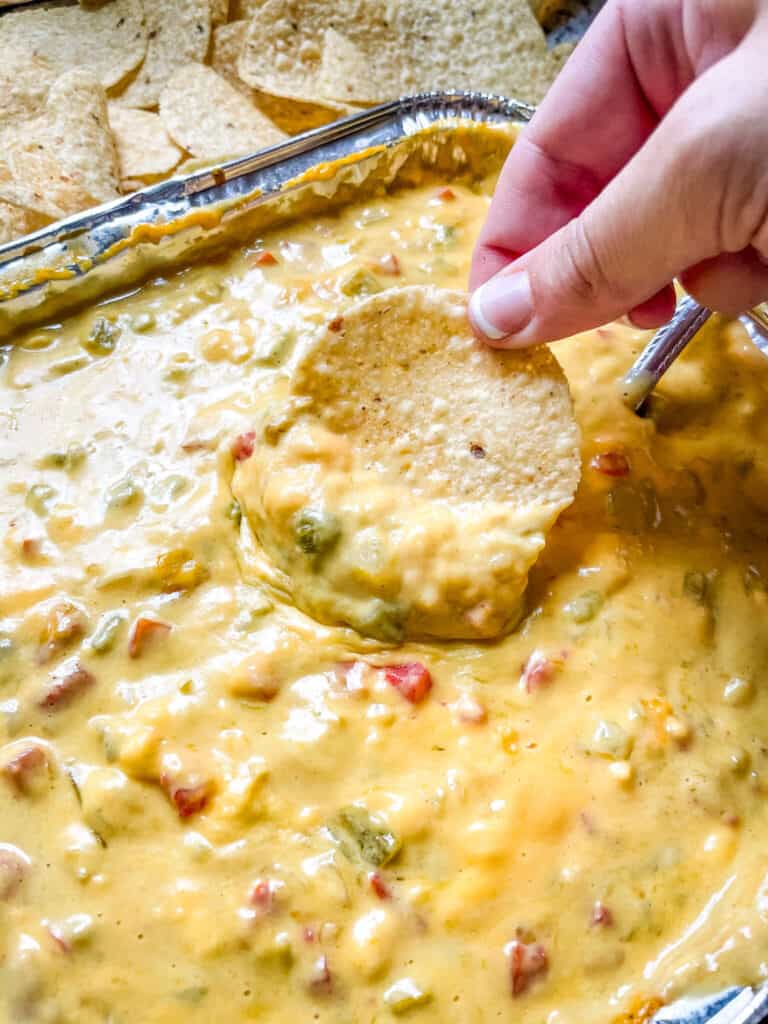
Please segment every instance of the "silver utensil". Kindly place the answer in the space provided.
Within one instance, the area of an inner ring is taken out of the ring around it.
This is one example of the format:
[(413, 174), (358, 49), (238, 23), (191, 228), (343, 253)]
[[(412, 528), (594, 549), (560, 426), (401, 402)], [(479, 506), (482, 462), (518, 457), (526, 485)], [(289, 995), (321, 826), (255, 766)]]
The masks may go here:
[[(684, 297), (679, 303), (672, 319), (656, 333), (621, 381), (622, 396), (626, 405), (638, 412), (663, 375), (712, 315), (712, 311), (689, 297)], [(764, 303), (744, 314), (741, 318), (751, 339), (764, 354), (768, 357), (768, 303)]]

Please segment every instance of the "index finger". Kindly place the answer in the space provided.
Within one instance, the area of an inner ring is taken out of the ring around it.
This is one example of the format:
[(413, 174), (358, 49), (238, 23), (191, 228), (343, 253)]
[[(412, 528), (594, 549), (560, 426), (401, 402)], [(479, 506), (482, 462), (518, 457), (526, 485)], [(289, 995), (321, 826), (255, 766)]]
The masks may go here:
[(675, 6), (664, 0), (647, 0), (639, 9), (615, 0), (603, 9), (553, 85), (529, 126), (524, 129), (505, 163), (473, 259), (469, 287), (476, 288), (504, 266), (531, 249), (580, 214), (650, 136), (662, 116), (693, 77), (694, 70), (687, 56), (682, 30), (671, 15)]

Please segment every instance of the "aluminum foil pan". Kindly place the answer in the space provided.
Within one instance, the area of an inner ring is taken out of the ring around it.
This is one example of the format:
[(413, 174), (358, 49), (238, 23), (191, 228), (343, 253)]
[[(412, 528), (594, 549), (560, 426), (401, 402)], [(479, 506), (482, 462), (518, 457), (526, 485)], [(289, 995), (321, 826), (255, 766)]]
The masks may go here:
[[(56, 311), (101, 298), (115, 289), (123, 291), (146, 276), (226, 248), (285, 217), (308, 216), (363, 197), (370, 188), (409, 180), (409, 172), (433, 165), (452, 177), (479, 175), (501, 159), (510, 143), (510, 133), (530, 119), (534, 110), (526, 104), (499, 97), (459, 92), (423, 95), (394, 101), (307, 133), (266, 150), (217, 167), (173, 179), (63, 221), (0, 248), (0, 338), (29, 323), (49, 318)], [(655, 1024), (764, 1024), (768, 1019), (768, 987), (735, 988), (704, 998), (681, 1000), (658, 1011)], [(482, 146), (471, 126), (479, 122), (491, 127), (482, 134)]]
[[(503, 98), (459, 92), (423, 95), (394, 101), (304, 134), (250, 156), (183, 177), (177, 177), (57, 223), (0, 248), (0, 338), (25, 325), (86, 300), (91, 301), (113, 288), (119, 288), (228, 244), (266, 224), (274, 225), (280, 216), (309, 214), (349, 200), (375, 172), (376, 181), (388, 182), (407, 173), (407, 161), (412, 158), (426, 164), (444, 162), (447, 171), (456, 171), (479, 155), (461, 144), (461, 126), (480, 121), (507, 132), (506, 147), (510, 125), (526, 123), (534, 111), (529, 105)], [(445, 145), (445, 131), (453, 132), (456, 145)]]

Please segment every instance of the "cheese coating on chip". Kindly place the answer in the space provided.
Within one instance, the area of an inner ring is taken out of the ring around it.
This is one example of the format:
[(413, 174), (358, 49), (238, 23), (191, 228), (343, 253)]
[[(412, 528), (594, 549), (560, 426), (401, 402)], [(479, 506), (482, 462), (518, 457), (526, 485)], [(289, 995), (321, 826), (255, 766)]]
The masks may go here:
[(483, 347), (470, 333), (463, 294), (422, 285), (387, 291), (361, 301), (330, 322), (301, 352), (288, 398), (265, 412), (253, 457), (237, 466), (233, 487), (263, 547), (285, 575), (297, 605), (322, 621), (346, 623), (364, 634), (392, 643), (406, 636), (493, 637), (515, 626), (521, 615), (528, 572), (544, 545), (548, 530), (573, 497), (579, 478), (579, 439), (565, 375), (547, 348), (504, 353)]

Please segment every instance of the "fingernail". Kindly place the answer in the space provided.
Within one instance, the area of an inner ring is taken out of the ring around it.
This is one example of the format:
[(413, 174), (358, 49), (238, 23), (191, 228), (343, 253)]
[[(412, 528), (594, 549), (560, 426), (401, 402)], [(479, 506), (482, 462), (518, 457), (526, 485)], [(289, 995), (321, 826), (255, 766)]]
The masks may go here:
[(529, 277), (526, 272), (499, 273), (490, 279), (472, 294), (469, 305), (470, 316), (476, 328), (485, 336), (491, 340), (497, 340), (516, 334), (525, 328), (533, 317), (533, 301)]

